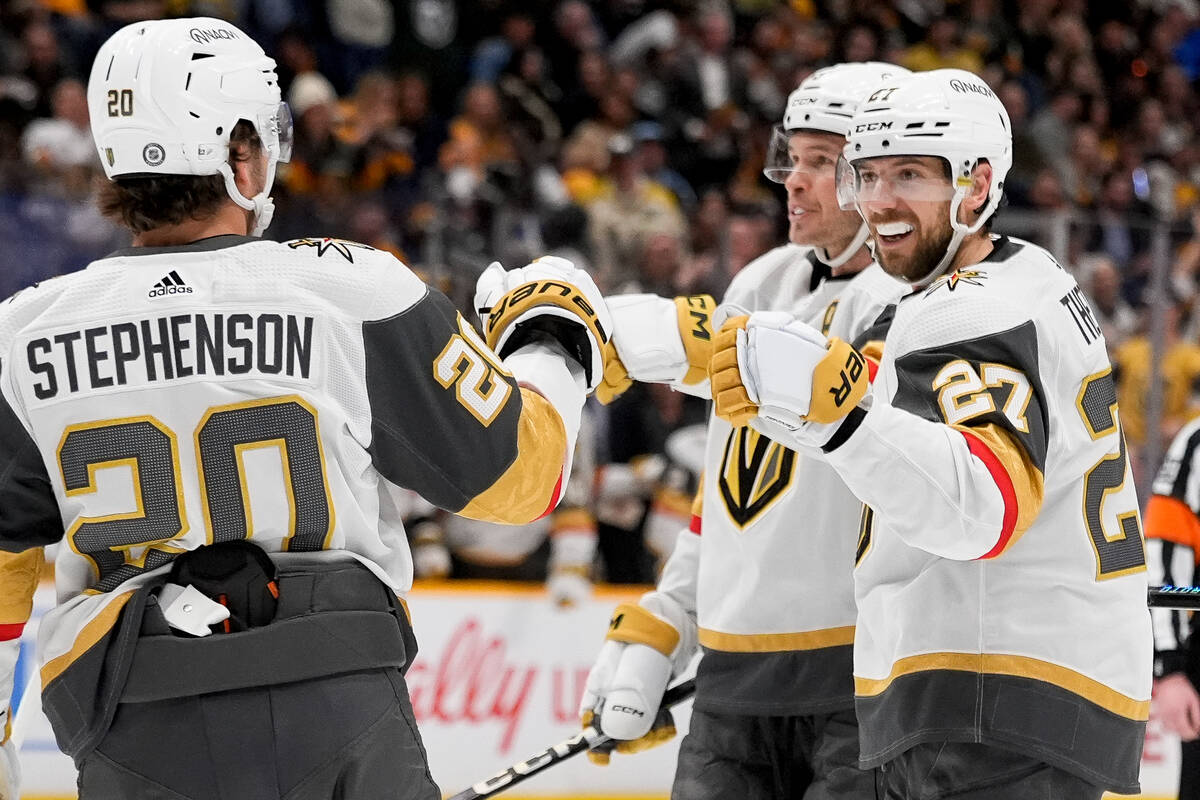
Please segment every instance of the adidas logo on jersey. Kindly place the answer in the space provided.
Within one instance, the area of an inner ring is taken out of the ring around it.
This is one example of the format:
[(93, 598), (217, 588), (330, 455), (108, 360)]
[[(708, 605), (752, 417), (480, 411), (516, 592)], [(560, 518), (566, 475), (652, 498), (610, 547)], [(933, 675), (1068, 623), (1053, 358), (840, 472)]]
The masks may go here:
[(192, 293), (193, 289), (185, 284), (183, 280), (174, 269), (169, 274), (165, 276), (150, 289), (147, 296), (152, 298), (178, 294)]

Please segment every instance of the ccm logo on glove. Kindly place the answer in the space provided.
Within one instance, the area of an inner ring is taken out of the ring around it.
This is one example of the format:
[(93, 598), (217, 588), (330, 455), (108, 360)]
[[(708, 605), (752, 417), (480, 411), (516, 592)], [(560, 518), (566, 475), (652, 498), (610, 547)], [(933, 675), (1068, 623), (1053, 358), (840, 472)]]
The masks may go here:
[(645, 717), (645, 712), (639, 709), (624, 705), (613, 705), (609, 707), (609, 711), (630, 714), (639, 717)]

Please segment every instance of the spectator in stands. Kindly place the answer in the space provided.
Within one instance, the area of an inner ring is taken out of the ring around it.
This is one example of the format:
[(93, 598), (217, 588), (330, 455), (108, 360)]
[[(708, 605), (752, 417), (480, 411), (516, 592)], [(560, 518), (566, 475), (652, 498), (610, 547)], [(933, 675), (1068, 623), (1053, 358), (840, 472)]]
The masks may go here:
[(646, 120), (635, 123), (630, 131), (635, 144), (635, 155), (643, 172), (652, 180), (667, 188), (673, 195), (683, 211), (688, 214), (697, 204), (696, 193), (688, 181), (671, 166), (663, 127), (659, 122)]
[(400, 76), (398, 80), (399, 101), (398, 106), (398, 123), (411, 139), (411, 146), (416, 169), (419, 173), (436, 164), (438, 148), (446, 136), (446, 123), (435, 111), (430, 102), (430, 88), (428, 80), (421, 74), (409, 72)]
[(1130, 338), (1136, 334), (1140, 324), (1137, 312), (1123, 299), (1121, 292), (1121, 274), (1112, 259), (1102, 254), (1089, 254), (1079, 261), (1079, 283), (1084, 287), (1104, 336), (1112, 360), (1117, 350)]
[(459, 168), (470, 169), (481, 180), (488, 168), (501, 164), (514, 164), (518, 161), (517, 148), (502, 111), (499, 97), (493, 84), (477, 83), (467, 88), (463, 96), (460, 115), (450, 122), (448, 140), (441, 149), (440, 164), (444, 172)]
[(78, 70), (61, 48), (58, 36), (48, 22), (34, 21), (27, 25), (21, 37), (21, 46), (25, 61), (20, 72), (36, 87), (37, 95), (35, 112), (39, 117), (52, 116), (52, 96), (55, 88), (62, 80), (80, 75)]
[(597, 283), (610, 288), (634, 278), (639, 251), (645, 238), (652, 233), (671, 233), (682, 237), (685, 231), (685, 220), (672, 194), (666, 188), (647, 177), (633, 153), (633, 140), (628, 134), (620, 133), (611, 137), (608, 146), (610, 159), (606, 183), (599, 196), (588, 208), (589, 222), (589, 236), (595, 260)]
[(25, 161), (52, 175), (61, 175), (70, 168), (84, 167), (89, 175), (93, 166), (98, 166), (96, 149), (91, 136), (85, 87), (78, 79), (65, 79), (55, 86), (51, 96), (52, 117), (36, 119), (24, 130), (23, 149)]
[(913, 71), (923, 71), (944, 68), (954, 68), (967, 70), (977, 74), (983, 71), (983, 63), (979, 54), (962, 45), (961, 29), (958, 21), (951, 17), (944, 16), (936, 19), (929, 25), (924, 40), (910, 48), (902, 58), (901, 64)]

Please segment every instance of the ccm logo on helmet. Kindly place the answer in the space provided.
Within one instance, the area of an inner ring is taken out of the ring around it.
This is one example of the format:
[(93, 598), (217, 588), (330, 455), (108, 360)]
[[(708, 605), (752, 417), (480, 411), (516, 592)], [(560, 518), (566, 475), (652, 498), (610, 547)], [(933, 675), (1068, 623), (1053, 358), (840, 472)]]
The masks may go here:
[(856, 126), (854, 132), (859, 133), (892, 129), (893, 124), (890, 120), (886, 122), (876, 122), (860, 124)]
[(228, 29), (204, 29), (194, 28), (189, 31), (190, 38), (194, 41), (198, 43), (204, 44), (214, 40), (232, 40), (238, 38), (237, 34), (233, 31)]
[(988, 97), (994, 97), (993, 92), (986, 86), (982, 84), (970, 83), (955, 79), (950, 81), (950, 86), (956, 91), (962, 93), (973, 93), (982, 95)]
[(610, 707), (610, 711), (634, 715), (640, 717), (644, 717), (645, 715), (643, 711), (635, 708), (623, 705), (615, 705)]

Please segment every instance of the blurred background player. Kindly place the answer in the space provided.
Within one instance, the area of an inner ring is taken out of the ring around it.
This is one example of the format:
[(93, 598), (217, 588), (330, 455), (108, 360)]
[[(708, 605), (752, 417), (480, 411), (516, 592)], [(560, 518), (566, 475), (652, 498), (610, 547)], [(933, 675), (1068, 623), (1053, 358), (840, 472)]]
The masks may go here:
[[(751, 425), (828, 461), (869, 508), (864, 515), (855, 574), (854, 670), (863, 767), (877, 767), (883, 799), (1045, 797), (1098, 800), (1106, 789), (1135, 794), (1150, 696), (1151, 633), (1141, 524), (1103, 334), (1079, 286), (1047, 252), (1030, 243), (989, 233), (1013, 154), (1008, 116), (995, 94), (974, 74), (960, 70), (935, 70), (885, 81), (858, 109), (850, 126), (840, 187), (868, 222), (880, 265), (915, 288), (894, 310), (873, 387), (861, 353), (799, 321), (762, 313), (728, 323), (714, 344), (712, 391), (719, 416)], [(1062, 647), (1063, 628), (1073, 631), (1072, 647)]]
[[(54, 573), (59, 602), (40, 622), (43, 704), (62, 750), (74, 758), (83, 797), (437, 797), (402, 675), (417, 650), (402, 598), (412, 585), (412, 563), (398, 511), (400, 486), (458, 513), (499, 522), (525, 523), (553, 509), (566, 482), (585, 395), (597, 383), (609, 326), (603, 299), (586, 274), (558, 259), (487, 278), (480, 291), (491, 349), (448, 301), (389, 254), (352, 242), (325, 238), (276, 243), (257, 238), (271, 222), (273, 174), (291, 152), (290, 113), (281, 100), (273, 61), (242, 31), (217, 18), (132, 23), (101, 47), (87, 88), (93, 135), (108, 178), (100, 207), (132, 230), (135, 245), (91, 264), (88, 269), (31, 287), (0, 307), (0, 549), (6, 613), (0, 687), (10, 695), (20, 629), (28, 616), (45, 546), (60, 542)], [(569, 295), (565, 308), (511, 290), (546, 280)], [(19, 791), (11, 741), (4, 741), (0, 795), (15, 800)]]
[[(1150, 571), (1150, 583), (1183, 586), (1197, 585), (1197, 556), (1200, 551), (1200, 421), (1195, 419), (1180, 430), (1171, 444), (1153, 486), (1153, 494), (1147, 503), (1144, 516), (1147, 558)], [(1152, 716), (1183, 741), (1178, 800), (1198, 800), (1200, 796), (1200, 692), (1200, 655), (1195, 634), (1197, 616), (1177, 610), (1153, 609), (1155, 641), (1154, 679)]]
[[(667, 679), (685, 670), (698, 650), (697, 693), (689, 731), (681, 746), (672, 797), (862, 798), (873, 794), (874, 777), (858, 768), (858, 737), (853, 708), (852, 655), (855, 613), (851, 572), (861, 506), (829, 466), (797, 453), (754, 431), (714, 418), (708, 423), (702, 490), (697, 497), (690, 526), (681, 531), (655, 591), (617, 609), (605, 643), (589, 677), (582, 705), (585, 723), (592, 719), (627, 752), (664, 739), (666, 719), (651, 729)], [(793, 313), (832, 334), (851, 339), (863, 331), (907, 289), (872, 262), (861, 217), (837, 206), (835, 169), (854, 107), (885, 79), (907, 71), (888, 63), (839, 64), (813, 73), (790, 97), (782, 125), (774, 132), (765, 172), (786, 186), (790, 242), (752, 263), (735, 277), (717, 314), (769, 309)], [(703, 371), (688, 371), (709, 344), (711, 298), (665, 298), (637, 294), (609, 298), (618, 326), (614, 338), (623, 367), (635, 379), (669, 381), (686, 391), (707, 392)], [(602, 398), (622, 381), (618, 370), (607, 373)]]
[(595, 469), (594, 456), (594, 431), (585, 408), (572, 466), (571, 479), (558, 506), (547, 516), (524, 525), (503, 525), (474, 519), (439, 510), (416, 499), (412, 515), (406, 522), (412, 546), (416, 577), (542, 582), (552, 603), (561, 607), (575, 606), (590, 597), (595, 579), (596, 521), (591, 509)]

